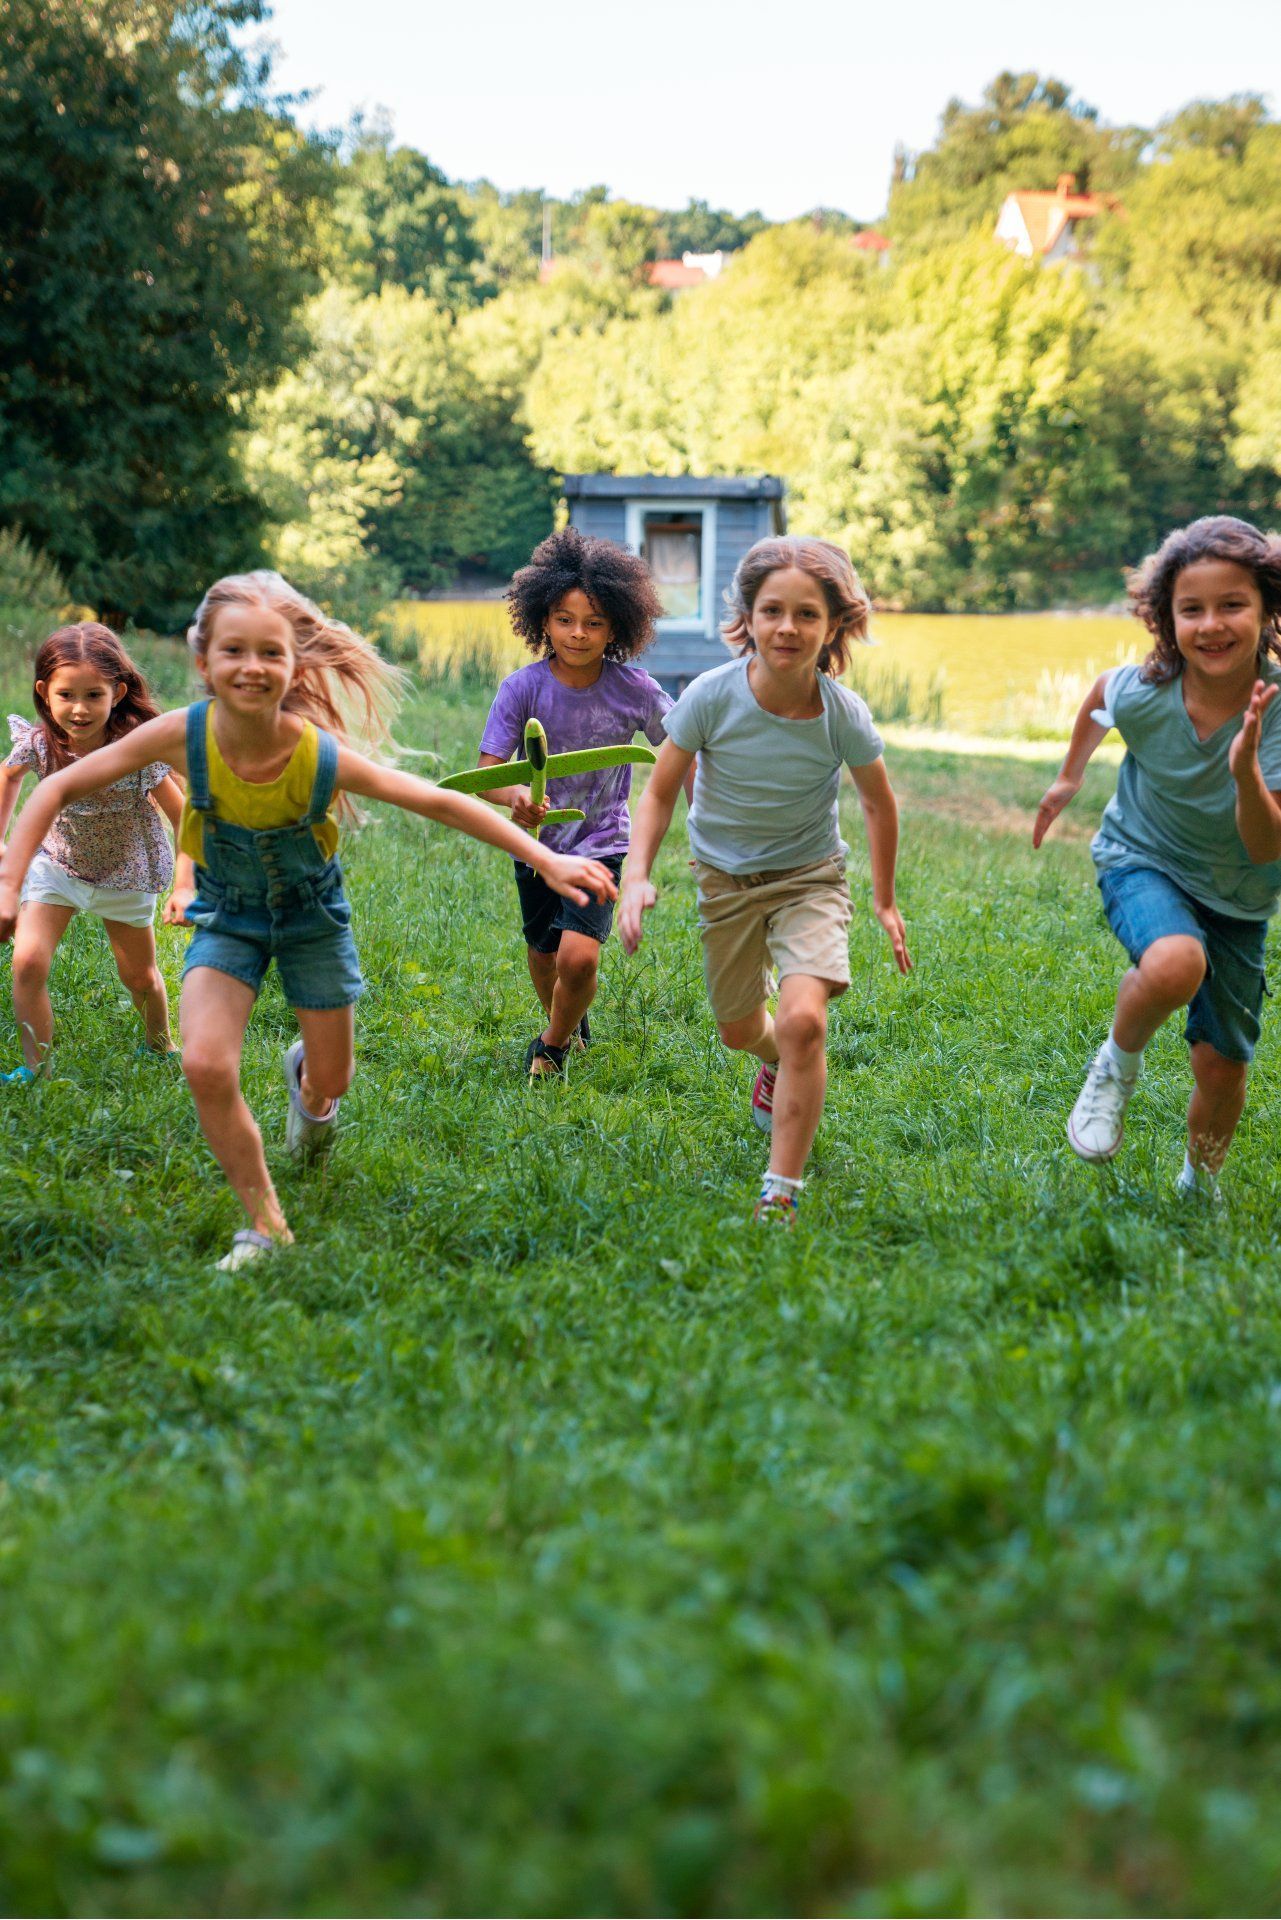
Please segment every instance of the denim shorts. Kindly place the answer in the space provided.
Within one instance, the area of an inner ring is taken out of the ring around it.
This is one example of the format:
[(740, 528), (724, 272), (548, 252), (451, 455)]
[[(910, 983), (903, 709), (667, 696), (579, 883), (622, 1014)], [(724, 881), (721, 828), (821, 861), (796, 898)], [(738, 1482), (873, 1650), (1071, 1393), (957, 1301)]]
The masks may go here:
[[(522, 913), (524, 938), (528, 947), (545, 954), (557, 952), (563, 932), (574, 932), (602, 943), (609, 937), (616, 902), (608, 899), (599, 901), (590, 896), (581, 906), (555, 892), (535, 870), (518, 860), (514, 865)], [(593, 856), (619, 880), (625, 855), (614, 856)]]
[(1225, 1059), (1249, 1063), (1259, 1038), (1262, 1001), (1267, 988), (1263, 965), (1268, 922), (1237, 919), (1212, 910), (1189, 895), (1163, 872), (1137, 866), (1103, 870), (1097, 878), (1110, 927), (1136, 965), (1147, 948), (1160, 938), (1177, 935), (1198, 939), (1206, 954), (1207, 974), (1188, 1008), (1184, 1035), (1190, 1045), (1205, 1042)]
[(274, 908), (263, 898), (232, 900), (203, 869), (196, 870), (200, 889), (187, 914), (195, 926), (183, 967), (183, 977), (198, 966), (229, 974), (258, 992), (273, 958), (289, 1005), (308, 1010), (331, 1010), (354, 1004), (365, 988), (350, 924), (351, 912), (339, 875), (326, 884), (293, 890)]

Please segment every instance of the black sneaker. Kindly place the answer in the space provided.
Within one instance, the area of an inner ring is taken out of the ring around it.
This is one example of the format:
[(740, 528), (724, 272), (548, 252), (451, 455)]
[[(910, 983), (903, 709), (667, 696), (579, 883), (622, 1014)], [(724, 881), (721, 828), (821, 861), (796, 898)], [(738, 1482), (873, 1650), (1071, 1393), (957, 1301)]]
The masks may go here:
[(529, 1045), (525, 1052), (524, 1061), (527, 1077), (531, 1081), (547, 1077), (556, 1077), (562, 1073), (565, 1059), (570, 1050), (570, 1045), (558, 1048), (548, 1043), (539, 1034)]
[(584, 1051), (591, 1045), (591, 1037), (587, 1013), (585, 1013), (578, 1024), (576, 1031), (576, 1036), (581, 1042)]

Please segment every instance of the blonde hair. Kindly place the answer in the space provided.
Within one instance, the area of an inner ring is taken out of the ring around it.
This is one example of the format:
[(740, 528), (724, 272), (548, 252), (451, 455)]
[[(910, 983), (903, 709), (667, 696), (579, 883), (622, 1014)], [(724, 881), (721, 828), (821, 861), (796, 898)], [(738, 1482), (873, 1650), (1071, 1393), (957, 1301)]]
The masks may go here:
[(817, 660), (817, 670), (838, 678), (849, 667), (852, 644), (867, 641), (870, 603), (848, 554), (833, 542), (813, 537), (772, 535), (754, 544), (740, 561), (725, 596), (727, 615), (720, 628), (726, 644), (741, 654), (756, 651), (749, 623), (756, 599), (767, 576), (775, 571), (796, 568), (812, 576), (821, 586), (833, 629)]
[[(331, 617), (275, 571), (259, 570), (222, 577), (205, 593), (188, 630), (188, 644), (198, 657), (207, 654), (218, 613), (227, 606), (261, 606), (283, 617), (292, 631), (296, 671), (281, 708), (299, 715), (334, 735), (342, 746), (376, 756), (388, 745), (393, 721), (407, 684), (405, 675), (348, 625)], [(342, 803), (351, 814), (355, 812), (348, 801)]]

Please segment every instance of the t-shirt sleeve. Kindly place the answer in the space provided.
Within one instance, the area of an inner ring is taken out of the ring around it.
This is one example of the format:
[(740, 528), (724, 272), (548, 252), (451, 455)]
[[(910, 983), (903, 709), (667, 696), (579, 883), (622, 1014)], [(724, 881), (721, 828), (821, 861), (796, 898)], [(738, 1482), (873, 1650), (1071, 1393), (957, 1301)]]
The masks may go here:
[(646, 675), (643, 692), (647, 696), (641, 728), (649, 742), (657, 748), (667, 738), (666, 717), (673, 707), (672, 699), (651, 676)]
[(873, 721), (869, 708), (859, 695), (844, 687), (833, 687), (837, 697), (833, 711), (833, 738), (843, 763), (851, 767), (868, 766), (883, 755), (884, 743)]
[(663, 723), (666, 737), (685, 753), (696, 754), (707, 744), (711, 722), (710, 674), (695, 678), (665, 714)]
[(40, 773), (41, 765), (36, 746), (36, 728), (21, 715), (8, 715), (8, 722), (12, 745), (4, 763), (9, 768), (34, 769)]
[(528, 715), (516, 683), (518, 676), (513, 674), (501, 684), (493, 702), (482, 735), (479, 751), (483, 754), (491, 754), (505, 760), (511, 758), (523, 741), (524, 728)]
[(144, 795), (149, 794), (169, 776), (173, 770), (166, 762), (152, 762), (143, 769), (141, 776), (141, 788)]
[(1145, 689), (1138, 664), (1127, 664), (1112, 669), (1105, 678), (1103, 707), (1093, 709), (1092, 716), (1100, 725), (1116, 729), (1128, 745), (1131, 741), (1126, 722), (1132, 727), (1139, 707), (1135, 697)]

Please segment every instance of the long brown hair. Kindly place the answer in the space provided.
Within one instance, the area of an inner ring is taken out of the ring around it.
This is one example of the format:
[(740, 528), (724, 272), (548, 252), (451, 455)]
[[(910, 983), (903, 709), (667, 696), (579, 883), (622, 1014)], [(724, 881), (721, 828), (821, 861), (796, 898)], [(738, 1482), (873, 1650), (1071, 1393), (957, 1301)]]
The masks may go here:
[(1151, 684), (1166, 684), (1182, 671), (1184, 663), (1176, 641), (1173, 603), (1178, 574), (1186, 567), (1208, 560), (1230, 561), (1249, 569), (1262, 598), (1264, 616), (1259, 645), (1260, 663), (1267, 655), (1281, 662), (1281, 535), (1264, 533), (1250, 523), (1229, 515), (1205, 516), (1169, 534), (1158, 549), (1128, 574), (1127, 589), (1132, 611), (1143, 623), (1155, 641), (1142, 667), (1143, 678)]
[(279, 574), (267, 569), (220, 578), (205, 594), (188, 629), (188, 644), (198, 657), (207, 653), (218, 611), (229, 605), (258, 605), (282, 616), (291, 628), (295, 657), (295, 675), (282, 703), (283, 710), (302, 715), (356, 751), (373, 752), (388, 739), (392, 721), (406, 684), (406, 676), (349, 626), (329, 616)]
[(57, 628), (42, 644), (35, 657), (33, 672), (33, 701), (41, 722), (40, 730), (52, 772), (61, 769), (75, 758), (68, 739), (54, 720), (47, 698), (40, 691), (60, 668), (82, 665), (89, 666), (113, 687), (123, 682), (126, 690), (108, 715), (104, 744), (112, 743), (160, 713), (146, 682), (115, 633), (98, 622), (81, 622)]
[(794, 567), (812, 576), (821, 586), (833, 630), (819, 654), (817, 670), (838, 678), (850, 664), (852, 645), (867, 640), (870, 603), (848, 554), (834, 543), (809, 536), (771, 536), (757, 542), (743, 557), (725, 594), (727, 615), (720, 628), (726, 644), (741, 654), (756, 651), (749, 624), (755, 601), (769, 573)]

